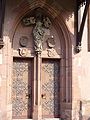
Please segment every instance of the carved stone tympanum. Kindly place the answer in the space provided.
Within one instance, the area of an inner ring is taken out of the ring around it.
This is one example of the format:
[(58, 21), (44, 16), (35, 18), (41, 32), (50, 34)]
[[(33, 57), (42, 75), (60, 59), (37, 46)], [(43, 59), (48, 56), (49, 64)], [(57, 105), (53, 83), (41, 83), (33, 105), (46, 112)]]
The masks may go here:
[(34, 48), (36, 53), (41, 53), (42, 51), (42, 46), (44, 38), (45, 32), (45, 28), (48, 29), (50, 28), (51, 23), (50, 19), (46, 16), (44, 16), (37, 8), (36, 13), (34, 17), (29, 17), (23, 18), (23, 20), (22, 21), (25, 26), (35, 25), (33, 29), (33, 30), (32, 34), (33, 32), (34, 44)]

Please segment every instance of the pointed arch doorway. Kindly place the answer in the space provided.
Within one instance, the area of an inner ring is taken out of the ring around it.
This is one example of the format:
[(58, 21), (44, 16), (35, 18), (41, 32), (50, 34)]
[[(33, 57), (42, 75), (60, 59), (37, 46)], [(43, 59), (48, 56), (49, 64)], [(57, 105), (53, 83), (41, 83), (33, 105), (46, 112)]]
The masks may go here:
[[(66, 91), (66, 85), (65, 80), (66, 82), (66, 75), (64, 78), (65, 72), (65, 55), (69, 53), (66, 53), (65, 40), (64, 36), (59, 24), (57, 25), (54, 23), (58, 21), (56, 20), (51, 20), (51, 17), (50, 17), (43, 12), (43, 17), (41, 17), (41, 14), (35, 16), (34, 12), (31, 12), (23, 17), (20, 21), (16, 29), (13, 39), (13, 69), (12, 90), (12, 118), (15, 119), (30, 119), (37, 120), (46, 119), (44, 120), (54, 119), (59, 120), (61, 113), (61, 101), (67, 96), (64, 94)], [(63, 83), (61, 77), (63, 74)], [(42, 8), (41, 11), (43, 11)], [(35, 18), (38, 17), (37, 19)], [(44, 24), (45, 21), (45, 26)]]

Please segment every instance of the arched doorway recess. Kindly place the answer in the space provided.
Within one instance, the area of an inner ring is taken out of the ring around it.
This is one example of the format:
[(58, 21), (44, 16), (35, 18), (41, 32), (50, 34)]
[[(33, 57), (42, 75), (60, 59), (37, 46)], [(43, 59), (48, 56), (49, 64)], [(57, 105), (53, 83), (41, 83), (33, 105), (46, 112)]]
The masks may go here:
[[(12, 69), (13, 79), (11, 79), (12, 87), (11, 92), (12, 90), (12, 115), (13, 119), (33, 119), (38, 120), (46, 118), (46, 119), (53, 118), (59, 119), (62, 115), (63, 118), (63, 111), (65, 114), (65, 110), (70, 112), (69, 113), (70, 118), (71, 116), (71, 92), (71, 43), (68, 30), (63, 20), (63, 17), (55, 10), (45, 3), (43, 7), (43, 2), (35, 4), (36, 3), (34, 3), (22, 11), (22, 14), (17, 15), (17, 20), (13, 22), (12, 32), (12, 40), (13, 56)], [(40, 11), (36, 10), (40, 8)], [(70, 109), (68, 109), (67, 105), (68, 107), (69, 105)], [(36, 5), (34, 7), (33, 4), (34, 4)], [(38, 11), (37, 13), (35, 12)], [(41, 33), (36, 33), (39, 32)]]

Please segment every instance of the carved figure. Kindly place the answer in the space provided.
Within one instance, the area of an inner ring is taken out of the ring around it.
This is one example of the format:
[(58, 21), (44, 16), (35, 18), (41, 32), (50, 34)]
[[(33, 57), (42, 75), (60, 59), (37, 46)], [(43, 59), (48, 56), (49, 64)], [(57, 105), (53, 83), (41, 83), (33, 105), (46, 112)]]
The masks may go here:
[(23, 18), (23, 20), (22, 21), (25, 26), (29, 26), (35, 24), (35, 28), (34, 26), (33, 30), (34, 44), (35, 52), (41, 52), (42, 51), (42, 47), (45, 30), (44, 32), (45, 27), (47, 29), (49, 29), (50, 28), (51, 22), (49, 18), (45, 16), (43, 16), (43, 14), (38, 10), (40, 9), (37, 9), (36, 14), (36, 16), (34, 17), (29, 17)]
[(36, 52), (41, 52), (42, 50), (42, 46), (44, 35), (44, 28), (42, 26), (42, 22), (41, 21), (37, 21), (36, 24), (36, 25), (33, 30), (34, 43), (34, 47)]

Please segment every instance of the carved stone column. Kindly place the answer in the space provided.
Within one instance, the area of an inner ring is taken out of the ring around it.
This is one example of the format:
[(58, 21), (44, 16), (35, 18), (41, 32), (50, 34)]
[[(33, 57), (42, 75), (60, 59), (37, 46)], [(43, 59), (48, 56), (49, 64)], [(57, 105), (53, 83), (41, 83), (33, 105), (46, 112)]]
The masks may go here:
[(41, 105), (41, 53), (37, 53), (36, 56), (36, 93), (37, 99), (36, 97), (37, 100), (36, 101), (38, 108), (37, 110), (38, 114), (37, 118), (39, 118), (36, 120), (41, 120), (42, 116)]

